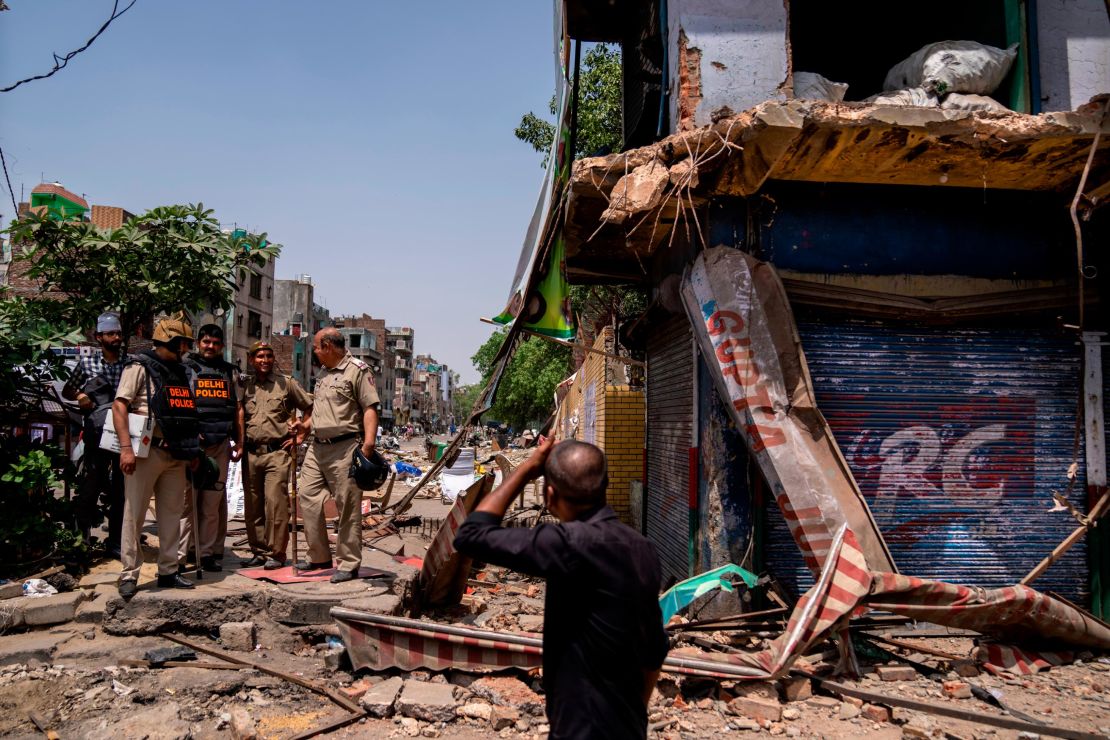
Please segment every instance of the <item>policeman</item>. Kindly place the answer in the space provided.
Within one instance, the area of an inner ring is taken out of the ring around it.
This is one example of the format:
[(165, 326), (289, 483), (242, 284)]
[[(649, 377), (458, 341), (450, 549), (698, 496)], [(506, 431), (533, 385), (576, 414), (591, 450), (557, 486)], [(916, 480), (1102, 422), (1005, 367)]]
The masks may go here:
[[(119, 454), (99, 448), (103, 428), (109, 416), (126, 360), (123, 354), (123, 334), (118, 313), (106, 312), (98, 317), (94, 336), (100, 346), (100, 352), (81, 356), (61, 392), (64, 398), (77, 402), (85, 415), (83, 427), (85, 478), (79, 499), (93, 507), (102, 495), (107, 505), (108, 530), (105, 546), (107, 554), (118, 559), (120, 555), (121, 530), (124, 504), (123, 476), (119, 468)], [(90, 515), (87, 522), (90, 526), (100, 523), (99, 515)]]
[[(205, 455), (215, 462), (217, 477), (205, 490), (196, 491), (198, 537), (201, 550), (198, 554), (198, 566), (207, 571), (220, 571), (227, 528), (227, 509), (226, 484), (229, 462), (238, 460), (242, 456), (241, 435), (238, 412), (238, 370), (223, 358), (225, 332), (217, 324), (205, 324), (197, 333), (198, 352), (190, 356), (184, 363), (189, 371), (195, 398), (200, 432), (200, 441)], [(184, 504), (185, 508), (181, 523), (181, 538), (178, 554), (180, 562), (184, 563), (193, 541), (192, 495), (187, 492)]]
[(289, 424), (294, 421), (297, 408), (307, 415), (312, 411), (313, 399), (293, 378), (274, 372), (275, 356), (271, 345), (263, 339), (250, 346), (248, 357), (253, 372), (245, 379), (240, 408), (240, 425), (245, 430), (244, 499), (248, 541), (253, 557), (242, 564), (246, 567), (263, 566), (267, 571), (285, 567), (289, 530), (289, 504), (287, 492), (292, 456), (290, 451), (295, 441), (289, 433)]
[(314, 431), (314, 441), (309, 449), (300, 475), (298, 498), (303, 513), (308, 550), (307, 559), (294, 567), (301, 572), (331, 568), (331, 559), (324, 514), (324, 500), (328, 491), (334, 496), (339, 512), (339, 520), (336, 549), (337, 569), (330, 581), (338, 583), (355, 579), (361, 563), (361, 491), (349, 477), (355, 450), (360, 449), (368, 458), (375, 449), (379, 402), (370, 368), (347, 352), (343, 335), (336, 328), (328, 327), (315, 334), (313, 350), (324, 369), (316, 385), (312, 412), (301, 422), (293, 425), (299, 445), (309, 430)]
[[(122, 375), (112, 408), (113, 425), (120, 442), (120, 467), (125, 476), (122, 539), (122, 568), (118, 593), (127, 600), (137, 592), (137, 581), (142, 563), (140, 537), (151, 495), (155, 495), (159, 548), (157, 585), (161, 588), (192, 588), (193, 584), (179, 575), (178, 550), (186, 480), (186, 466), (200, 458), (199, 427), (195, 401), (188, 373), (181, 360), (194, 343), (192, 330), (183, 313), (158, 321), (152, 336), (154, 348), (132, 356)], [(154, 425), (148, 457), (137, 458), (129, 432), (129, 414), (153, 416)]]

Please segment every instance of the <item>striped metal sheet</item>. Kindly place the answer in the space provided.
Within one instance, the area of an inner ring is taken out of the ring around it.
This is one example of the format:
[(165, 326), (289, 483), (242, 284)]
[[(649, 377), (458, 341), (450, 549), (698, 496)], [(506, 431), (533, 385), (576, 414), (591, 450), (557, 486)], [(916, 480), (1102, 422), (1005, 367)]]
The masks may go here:
[[(999, 587), (1016, 583), (1076, 526), (1065, 512), (1050, 513), (1053, 492), (1067, 490), (1066, 472), (1075, 458), (1075, 418), (1080, 379), (1080, 349), (1075, 338), (1047, 330), (929, 328), (847, 323), (801, 323), (799, 327), (818, 402), (877, 520), (901, 573), (958, 584)], [(769, 507), (768, 564), (789, 586), (804, 590), (812, 583), (779, 512)], [(1079, 603), (1088, 602), (1087, 550), (1081, 541), (1036, 582), (1039, 589), (1055, 591)], [(1082, 450), (1079, 446), (1080, 479), (1070, 493), (1072, 504), (1085, 511)]]
[(693, 336), (688, 320), (682, 315), (666, 321), (649, 339), (647, 378), (647, 475), (645, 509), (646, 536), (658, 547), (664, 581), (686, 579), (690, 574), (690, 522), (689, 499), (690, 475), (688, 462), (693, 436), (693, 418), (695, 377)]

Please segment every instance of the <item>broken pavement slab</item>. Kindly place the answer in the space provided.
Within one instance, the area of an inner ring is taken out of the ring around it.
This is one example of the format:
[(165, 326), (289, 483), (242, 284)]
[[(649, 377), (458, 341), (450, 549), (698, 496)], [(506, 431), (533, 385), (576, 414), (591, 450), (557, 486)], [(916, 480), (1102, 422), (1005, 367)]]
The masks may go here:
[(394, 676), (372, 686), (367, 691), (359, 700), (359, 704), (372, 716), (382, 718), (392, 716), (394, 704), (404, 685), (404, 680), (398, 676)]
[(55, 654), (61, 645), (73, 637), (74, 631), (61, 628), (57, 628), (52, 630), (18, 634), (4, 636), (0, 641), (0, 665), (6, 665), (36, 661), (46, 664), (52, 663)]
[(269, 601), (268, 585), (233, 575), (194, 589), (152, 589), (144, 585), (129, 602), (117, 596), (107, 602), (102, 626), (107, 633), (119, 635), (138, 635), (172, 631), (201, 632), (218, 629), (221, 624), (230, 621), (249, 621), (260, 612), (265, 612)]
[(430, 722), (450, 722), (455, 718), (457, 703), (454, 696), (454, 686), (446, 683), (435, 683), (410, 680), (405, 682), (396, 701), (396, 710), (400, 715)]
[(39, 626), (59, 624), (73, 620), (77, 607), (85, 598), (85, 593), (79, 590), (70, 592), (38, 597), (25, 597), (18, 602), (23, 614), (23, 623), (28, 626)]

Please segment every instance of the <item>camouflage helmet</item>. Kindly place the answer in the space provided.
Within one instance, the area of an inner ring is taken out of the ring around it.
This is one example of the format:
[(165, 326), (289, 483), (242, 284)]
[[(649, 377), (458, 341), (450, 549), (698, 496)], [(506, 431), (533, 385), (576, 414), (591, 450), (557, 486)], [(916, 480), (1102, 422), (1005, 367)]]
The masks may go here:
[(193, 330), (183, 311), (179, 312), (173, 315), (165, 317), (156, 323), (152, 336), (153, 341), (167, 344), (176, 338), (184, 338), (192, 342), (193, 338)]

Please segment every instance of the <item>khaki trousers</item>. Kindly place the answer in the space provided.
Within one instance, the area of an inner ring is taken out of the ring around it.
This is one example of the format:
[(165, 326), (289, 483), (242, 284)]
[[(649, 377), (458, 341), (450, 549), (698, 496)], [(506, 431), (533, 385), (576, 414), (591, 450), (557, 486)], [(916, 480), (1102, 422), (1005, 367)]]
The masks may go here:
[[(198, 505), (197, 521), (200, 532), (200, 557), (222, 557), (224, 540), (226, 539), (227, 518), (226, 484), (230, 458), (230, 439), (205, 449), (204, 454), (213, 460), (216, 466), (218, 476), (213, 488), (196, 492)], [(192, 491), (187, 483), (184, 494), (184, 509), (180, 524), (181, 537), (178, 552), (179, 561), (184, 563), (188, 553), (193, 547), (192, 508)]]
[(244, 454), (244, 504), (248, 538), (251, 551), (256, 555), (268, 556), (280, 561), (285, 559), (289, 536), (289, 505), (288, 494), (289, 474), (292, 461), (289, 451), (279, 450)]
[(134, 474), (124, 476), (124, 508), (121, 549), (122, 572), (121, 580), (137, 580), (143, 560), (140, 544), (140, 538), (151, 496), (155, 497), (157, 527), (159, 542), (158, 575), (171, 575), (178, 571), (178, 547), (180, 540), (180, 521), (184, 503), (184, 492), (186, 485), (186, 462), (174, 459), (165, 449), (151, 448), (149, 457), (137, 459)]
[(310, 446), (298, 479), (298, 499), (304, 521), (305, 537), (307, 544), (307, 561), (312, 562), (330, 562), (331, 558), (324, 513), (324, 502), (329, 491), (335, 499), (339, 514), (336, 552), (337, 568), (346, 571), (357, 571), (361, 563), (362, 546), (361, 537), (361, 491), (348, 476), (353, 453), (359, 443), (356, 438), (327, 446), (316, 442)]

